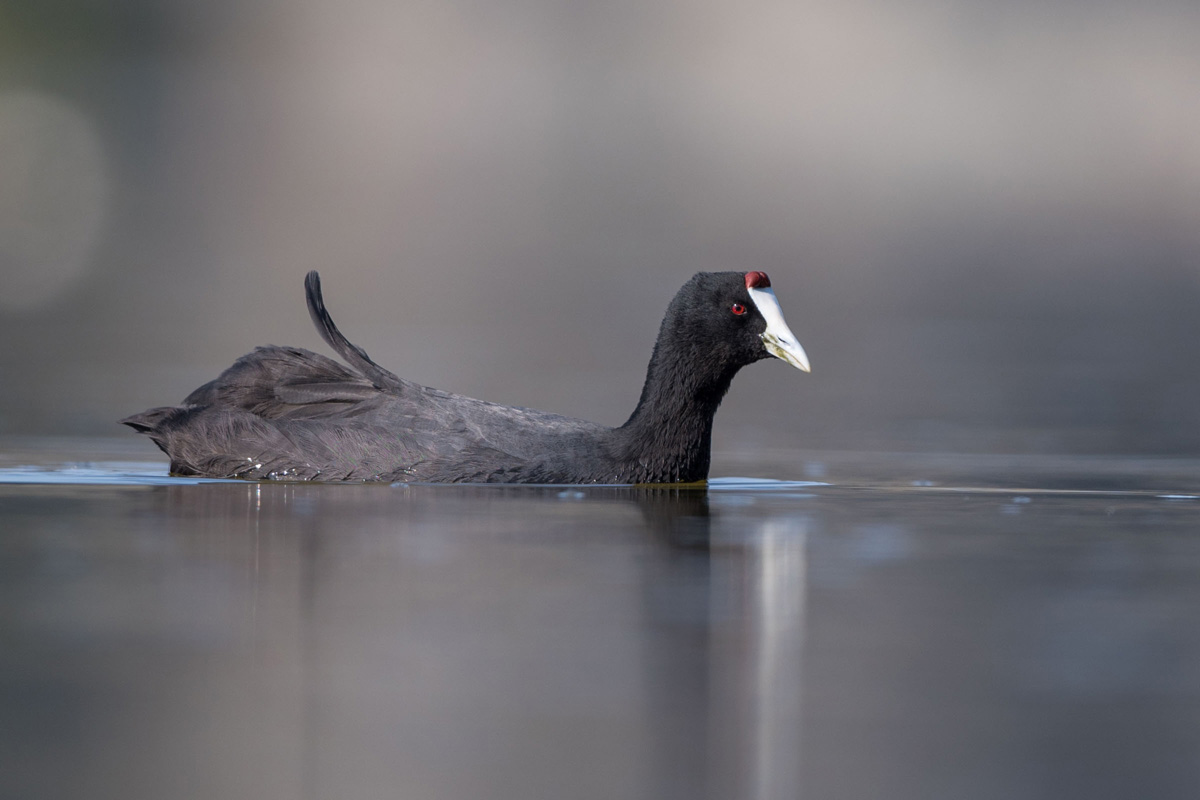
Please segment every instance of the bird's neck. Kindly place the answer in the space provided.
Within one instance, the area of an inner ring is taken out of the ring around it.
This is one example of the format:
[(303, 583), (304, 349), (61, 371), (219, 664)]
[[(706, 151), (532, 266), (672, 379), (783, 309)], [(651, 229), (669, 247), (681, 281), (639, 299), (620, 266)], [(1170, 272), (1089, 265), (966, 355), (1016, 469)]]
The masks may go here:
[(719, 367), (710, 354), (671, 345), (660, 340), (654, 350), (641, 396), (629, 420), (617, 430), (623, 458), (634, 472), (631, 482), (691, 482), (706, 479), (711, 455), (711, 437), (714, 415), (736, 372), (738, 367)]

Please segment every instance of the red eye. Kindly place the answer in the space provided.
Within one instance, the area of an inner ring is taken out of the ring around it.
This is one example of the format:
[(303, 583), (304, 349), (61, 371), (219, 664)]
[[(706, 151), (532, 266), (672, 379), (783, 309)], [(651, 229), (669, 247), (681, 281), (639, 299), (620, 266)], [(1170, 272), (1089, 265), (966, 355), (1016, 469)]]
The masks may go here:
[(734, 303), (731, 308), (732, 313), (736, 315), (742, 315), (746, 313), (746, 307), (739, 303)]

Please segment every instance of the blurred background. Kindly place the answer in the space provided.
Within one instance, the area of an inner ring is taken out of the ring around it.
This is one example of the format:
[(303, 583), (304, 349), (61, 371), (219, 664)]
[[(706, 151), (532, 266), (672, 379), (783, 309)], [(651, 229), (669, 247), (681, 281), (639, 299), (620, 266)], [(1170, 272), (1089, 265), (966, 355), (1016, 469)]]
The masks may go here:
[(150, 406), (174, 403), (256, 344), (295, 344), (326, 352), (303, 310), (302, 276), (319, 268), (334, 319), (379, 362), (412, 380), (473, 396), (618, 424), (633, 410), (662, 312), (679, 285), (696, 270), (766, 270), (815, 369), (809, 376), (772, 361), (745, 370), (717, 418), (716, 447), (1031, 453), (1200, 454), (1200, 4), (1176, 0), (1132, 4), (979, 0), (713, 1), (383, 0), (221, 2), (212, 0), (6, 0), (0, 21), (0, 434), (121, 435), (113, 420)]

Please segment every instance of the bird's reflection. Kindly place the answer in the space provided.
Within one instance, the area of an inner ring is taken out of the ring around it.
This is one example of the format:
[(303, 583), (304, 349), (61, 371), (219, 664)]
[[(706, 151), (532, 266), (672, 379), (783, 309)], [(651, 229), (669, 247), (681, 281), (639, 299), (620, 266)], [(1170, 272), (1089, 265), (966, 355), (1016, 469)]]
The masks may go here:
[(630, 499), (639, 507), (648, 533), (666, 546), (686, 550), (708, 550), (711, 542), (711, 518), (708, 492), (705, 487), (639, 487), (630, 487)]
[[(660, 772), (666, 782), (659, 796), (792, 798), (800, 796), (800, 701), (806, 560), (804, 524), (796, 520), (757, 517), (734, 508), (733, 513), (713, 513), (706, 489), (645, 489), (635, 495), (649, 532), (664, 545), (654, 575), (644, 582), (648, 627), (676, 639), (672, 647), (649, 646), (658, 657), (646, 659), (653, 704), (666, 712), (656, 716), (661, 764), (677, 763), (678, 768)], [(681, 792), (679, 775), (691, 775), (694, 784)], [(706, 756), (700, 761), (695, 753), (702, 748)]]
[[(272, 614), (252, 613), (260, 637), (274, 636), (265, 626), (278, 626), (279, 587), (292, 587), (299, 700), (297, 780), (305, 797), (337, 792), (345, 776), (343, 739), (357, 728), (355, 707), (342, 705), (338, 687), (363, 667), (350, 657), (369, 641), (391, 640), (399, 651), (428, 644), (407, 642), (413, 608), (451, 627), (419, 630), (421, 636), (452, 640), (468, 652), (479, 638), (500, 649), (498, 664), (513, 658), (541, 666), (514, 672), (464, 662), (444, 665), (465, 692), (473, 681), (501, 694), (527, 692), (531, 674), (548, 674), (570, 685), (561, 670), (583, 670), (572, 654), (587, 651), (589, 608), (607, 608), (614, 651), (605, 660), (628, 679), (624, 704), (602, 712), (629, 721), (630, 736), (646, 743), (637, 756), (655, 798), (797, 797), (799, 793), (800, 697), (806, 563), (804, 522), (759, 510), (756, 499), (695, 487), (411, 487), (232, 484), (169, 488), (165, 493), (168, 516), (203, 521), (212, 547), (242, 553), (254, 565), (252, 603), (270, 602)], [(556, 646), (548, 652), (540, 630), (521, 614), (547, 580), (554, 584), (557, 600), (580, 611), (562, 618)], [(577, 575), (577, 584), (560, 586), (555, 577), (533, 571), (513, 584), (508, 564), (540, 553)], [(427, 723), (471, 732), (476, 724), (454, 703), (442, 708), (416, 703), (437, 721), (395, 719), (395, 728)], [(414, 704), (403, 681), (364, 689), (401, 710)], [(430, 573), (473, 577), (430, 606)], [(510, 763), (480, 769), (535, 770), (535, 754), (509, 751)], [(497, 640), (493, 626), (473, 627), (474, 617), (510, 619), (508, 633)], [(413, 552), (438, 559), (431, 567), (408, 559)], [(376, 749), (383, 744), (364, 740), (356, 746)], [(587, 683), (577, 684), (579, 697), (589, 696)], [(522, 718), (505, 722), (521, 730)]]

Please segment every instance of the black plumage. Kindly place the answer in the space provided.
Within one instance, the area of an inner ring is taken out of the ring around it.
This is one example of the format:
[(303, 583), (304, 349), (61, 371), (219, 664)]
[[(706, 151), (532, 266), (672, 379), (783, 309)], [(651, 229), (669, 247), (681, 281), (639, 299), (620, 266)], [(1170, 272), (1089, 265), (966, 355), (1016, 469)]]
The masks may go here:
[[(214, 380), (192, 392), (180, 406), (154, 408), (120, 421), (151, 438), (170, 458), (172, 474), (253, 479), (558, 483), (648, 483), (700, 481), (708, 475), (713, 417), (737, 370), (772, 354), (761, 300), (752, 298), (753, 285), (770, 286), (763, 273), (698, 273), (681, 288), (668, 308), (655, 345), (639, 402), (626, 424), (614, 428), (531, 409), (499, 405), (433, 389), (402, 379), (377, 364), (340, 332), (324, 306), (318, 274), (311, 271), (305, 281), (309, 311), (322, 337), (348, 366), (302, 348), (266, 346), (243, 356)], [(796, 343), (799, 361), (784, 354), (795, 366), (808, 370), (803, 352)]]

